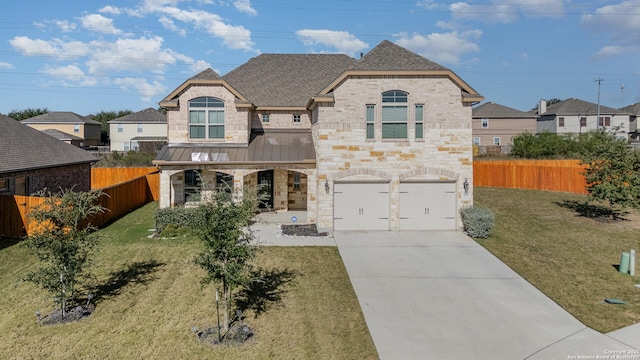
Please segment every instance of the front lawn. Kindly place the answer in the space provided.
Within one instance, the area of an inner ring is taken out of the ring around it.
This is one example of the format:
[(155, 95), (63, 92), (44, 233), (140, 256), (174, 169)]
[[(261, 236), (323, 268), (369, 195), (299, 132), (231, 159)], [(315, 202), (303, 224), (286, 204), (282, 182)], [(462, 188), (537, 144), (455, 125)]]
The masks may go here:
[[(640, 289), (632, 285), (640, 283), (640, 264), (636, 264), (636, 277), (619, 273), (616, 267), (620, 261), (621, 253), (633, 249), (640, 253), (640, 212), (632, 211), (622, 217), (626, 220), (610, 222), (582, 216), (585, 210), (577, 206), (587, 198), (580, 195), (529, 190), (486, 188), (476, 188), (474, 195), (475, 204), (488, 207), (496, 214), (495, 225), (489, 239), (481, 239), (477, 241), (527, 280), (586, 325), (600, 332), (608, 332), (640, 321)], [(604, 298), (614, 298), (624, 300), (628, 305), (603, 304)]]
[(333, 247), (265, 247), (259, 256), (259, 266), (265, 269), (268, 281), (263, 286), (266, 302), (253, 302), (253, 309), (246, 312), (245, 322), (255, 330), (255, 337), (246, 346), (210, 348), (197, 342), (191, 329), (194, 325), (202, 328), (215, 325), (214, 292), (212, 286), (200, 287), (203, 272), (191, 262), (201, 245), (197, 240), (186, 238), (176, 240), (148, 239), (153, 225), (153, 212), (158, 203), (151, 203), (115, 222), (99, 232), (105, 239), (96, 257), (95, 272), (98, 277), (96, 296), (97, 307), (93, 314), (80, 322), (53, 326), (44, 326), (36, 323), (35, 311), (40, 310), (44, 315), (54, 309), (45, 292), (19, 280), (35, 263), (24, 248), (9, 240), (0, 239), (0, 353), (4, 357), (20, 359), (57, 359), (92, 358), (109, 359), (192, 359), (201, 358), (224, 359), (308, 359), (312, 358), (335, 359), (353, 358), (375, 359), (377, 354), (355, 295), (337, 249)]

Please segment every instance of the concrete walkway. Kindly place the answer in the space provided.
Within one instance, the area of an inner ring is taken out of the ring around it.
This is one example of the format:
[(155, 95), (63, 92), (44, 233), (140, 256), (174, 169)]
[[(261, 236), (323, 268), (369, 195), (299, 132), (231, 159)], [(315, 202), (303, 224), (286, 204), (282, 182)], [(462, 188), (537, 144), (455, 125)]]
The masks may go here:
[(277, 232), (276, 223), (291, 224), (290, 216), (295, 216), (303, 223), (306, 216), (303, 212), (265, 213), (262, 221), (251, 226), (262, 245), (281, 246), (338, 246), (341, 255), (379, 355), (381, 359), (537, 359), (622, 359), (640, 359), (640, 323), (603, 335), (586, 327), (482, 247), (461, 232), (388, 232), (380, 231), (338, 232), (323, 238), (282, 237)]

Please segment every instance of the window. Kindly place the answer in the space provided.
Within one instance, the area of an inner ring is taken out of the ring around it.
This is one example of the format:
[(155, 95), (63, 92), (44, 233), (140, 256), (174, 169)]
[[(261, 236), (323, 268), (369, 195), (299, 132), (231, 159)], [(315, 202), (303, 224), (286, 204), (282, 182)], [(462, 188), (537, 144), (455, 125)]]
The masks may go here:
[(74, 133), (79, 133), (80, 131), (80, 124), (74, 124)]
[(600, 117), (598, 121), (598, 126), (601, 127), (606, 126), (604, 127), (611, 126), (611, 117), (607, 116), (605, 117)]
[(186, 170), (184, 174), (185, 175), (184, 184), (184, 196), (185, 202), (192, 202), (199, 201), (201, 197), (202, 184), (202, 180), (200, 170)]
[(382, 109), (382, 139), (388, 138), (392, 139), (407, 138), (407, 108), (408, 94), (403, 91), (386, 91), (382, 95), (382, 100), (383, 104)]
[(300, 123), (301, 121), (301, 116), (299, 115), (293, 115), (293, 123)]
[(500, 137), (494, 137), (493, 140), (494, 145), (499, 145), (497, 146), (501, 145)]
[(473, 137), (473, 145), (479, 146), (481, 144), (480, 137)]
[(484, 128), (488, 128), (489, 126), (489, 119), (487, 118), (482, 118), (481, 123), (481, 127)]
[(293, 178), (293, 189), (296, 190), (300, 190), (301, 188), (301, 174), (297, 173), (294, 173)]
[(19, 177), (15, 179), (15, 187), (14, 194), (17, 195), (21, 195), (25, 196), (30, 195), (29, 186), (29, 178), (27, 177)]
[(375, 123), (374, 125), (375, 115), (375, 105), (366, 105), (366, 138), (369, 139), (374, 139), (375, 135), (374, 130)]
[(422, 139), (423, 137), (423, 127), (424, 109), (424, 105), (422, 104), (417, 104), (415, 107), (415, 138), (418, 139)]
[(233, 191), (234, 182), (233, 180), (233, 176), (225, 173), (220, 172), (216, 172), (216, 190), (220, 191), (224, 191), (230, 193)]
[(143, 124), (139, 123), (137, 125), (137, 131), (138, 133), (142, 133), (143, 131)]
[(580, 126), (582, 127), (586, 127), (587, 118), (585, 117), (581, 117), (580, 120)]
[(211, 97), (199, 97), (189, 101), (189, 137), (193, 139), (224, 139), (224, 102), (219, 99)]
[(117, 124), (117, 132), (121, 133), (122, 131), (123, 133), (123, 124)]
[(132, 141), (131, 144), (131, 150), (136, 151), (140, 150), (139, 149), (139, 143), (136, 141)]
[(127, 141), (126, 143), (125, 141), (123, 147), (124, 151), (129, 151), (130, 149), (130, 142)]
[(564, 127), (565, 125), (565, 121), (564, 123), (565, 118), (563, 117), (559, 117), (558, 120), (558, 126), (560, 127)]
[(262, 122), (265, 123), (269, 123), (270, 121), (270, 114), (262, 114)]
[(9, 189), (9, 181), (7, 179), (3, 179), (1, 180), (0, 181), (0, 192), (8, 191)]

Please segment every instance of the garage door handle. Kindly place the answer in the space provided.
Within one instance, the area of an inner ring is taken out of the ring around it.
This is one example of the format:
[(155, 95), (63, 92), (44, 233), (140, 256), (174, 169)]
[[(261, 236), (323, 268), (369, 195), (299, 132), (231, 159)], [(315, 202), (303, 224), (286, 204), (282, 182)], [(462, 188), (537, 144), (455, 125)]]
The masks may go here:
[(344, 218), (340, 218), (336, 217), (333, 219), (342, 219)]
[(455, 217), (445, 217), (445, 219), (455, 219)]
[(430, 210), (428, 209), (430, 208), (425, 208), (425, 215), (429, 215)]

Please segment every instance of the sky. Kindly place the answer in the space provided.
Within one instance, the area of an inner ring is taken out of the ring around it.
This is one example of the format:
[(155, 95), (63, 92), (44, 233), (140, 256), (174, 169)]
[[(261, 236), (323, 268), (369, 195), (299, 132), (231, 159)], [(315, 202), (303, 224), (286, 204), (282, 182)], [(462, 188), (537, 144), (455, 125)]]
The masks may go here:
[(489, 0), (485, 1), (417, 0), (322, 0), (128, 0), (82, 1), (21, 0), (5, 2), (0, 23), (0, 113), (42, 108), (52, 111), (70, 111), (82, 115), (121, 110), (139, 111), (149, 107), (158, 108), (158, 102), (190, 77), (209, 67), (222, 76), (261, 53), (344, 53), (357, 59), (384, 40), (388, 40), (451, 69), (489, 101), (524, 111), (530, 110), (542, 99), (560, 99), (575, 98), (617, 108), (640, 101), (640, 0)]

